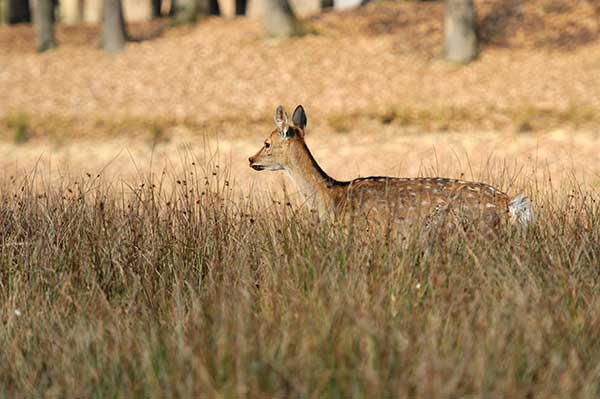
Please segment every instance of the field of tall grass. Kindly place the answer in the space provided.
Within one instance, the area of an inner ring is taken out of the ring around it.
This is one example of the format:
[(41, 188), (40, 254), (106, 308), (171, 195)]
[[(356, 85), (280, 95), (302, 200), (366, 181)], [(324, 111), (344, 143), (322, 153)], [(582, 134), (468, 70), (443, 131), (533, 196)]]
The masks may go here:
[(600, 392), (600, 198), (598, 192), (574, 182), (554, 186), (549, 180), (523, 181), (522, 187), (535, 203), (538, 221), (523, 232), (507, 228), (494, 235), (456, 232), (437, 236), (421, 229), (367, 231), (359, 217), (352, 225), (325, 220), (285, 197), (244, 191), (229, 176), (225, 167), (203, 159), (190, 157), (181, 171), (140, 172), (138, 181), (105, 181), (102, 175), (89, 174), (78, 177), (49, 177), (33, 173), (0, 178), (0, 397), (32, 397), (361, 398), (447, 398), (470, 397), (499, 398), (599, 398)]

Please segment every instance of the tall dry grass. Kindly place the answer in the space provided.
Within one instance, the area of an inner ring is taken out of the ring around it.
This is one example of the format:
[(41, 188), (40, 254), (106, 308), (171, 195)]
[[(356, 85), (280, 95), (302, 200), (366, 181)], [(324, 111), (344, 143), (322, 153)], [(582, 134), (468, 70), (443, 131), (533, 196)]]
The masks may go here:
[(600, 394), (600, 208), (597, 194), (576, 185), (557, 187), (541, 182), (526, 187), (537, 205), (538, 221), (525, 232), (502, 230), (495, 236), (457, 233), (433, 237), (416, 227), (407, 233), (388, 230), (366, 233), (359, 219), (354, 227), (326, 221), (288, 201), (239, 192), (222, 166), (190, 158), (182, 172), (140, 175), (138, 183), (108, 182), (93, 174), (75, 178), (53, 178), (31, 175), (2, 178), (0, 194), (0, 397), (157, 397), (400, 398), (499, 397), (598, 398)]

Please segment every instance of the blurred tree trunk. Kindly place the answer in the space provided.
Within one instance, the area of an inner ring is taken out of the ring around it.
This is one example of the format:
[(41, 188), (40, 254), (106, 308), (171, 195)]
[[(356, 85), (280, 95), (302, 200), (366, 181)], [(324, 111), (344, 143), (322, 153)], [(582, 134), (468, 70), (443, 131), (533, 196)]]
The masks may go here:
[(322, 10), (329, 9), (334, 7), (334, 0), (321, 0), (320, 2)]
[(218, 16), (221, 14), (220, 7), (218, 1), (219, 0), (210, 0), (209, 3), (209, 15)]
[(7, 24), (8, 22), (7, 7), (4, 0), (0, 0), (0, 25)]
[(124, 18), (122, 4), (121, 0), (103, 0), (102, 13), (102, 46), (105, 51), (109, 53), (115, 53), (121, 51), (124, 47), (127, 39), (127, 35)]
[(172, 15), (174, 18), (176, 23), (195, 23), (195, 22), (199, 16), (214, 15), (220, 15), (220, 8), (217, 0), (178, 0), (172, 3)]
[(151, 0), (152, 10), (152, 17), (155, 18), (160, 18), (162, 15), (162, 10), (161, 12), (162, 6), (162, 0)]
[(475, 9), (473, 0), (447, 0), (445, 19), (445, 41), (444, 46), (446, 58), (450, 61), (462, 63), (468, 63), (477, 57), (478, 50), (475, 21)]
[(8, 11), (7, 9), (8, 17), (8, 24), (31, 23), (31, 14), (29, 0), (8, 0)]
[(299, 33), (299, 29), (298, 22), (288, 1), (289, 0), (264, 0), (263, 19), (263, 24), (268, 34), (275, 37), (288, 37)]
[(84, 17), (85, 15), (84, 11), (85, 7), (85, 0), (78, 0), (78, 22), (81, 23), (84, 21)]
[(238, 16), (242, 16), (246, 14), (247, 4), (247, 0), (235, 0), (235, 15)]
[(36, 31), (37, 51), (40, 52), (55, 48), (57, 46), (54, 35), (55, 9), (55, 0), (35, 0), (34, 16), (34, 20)]

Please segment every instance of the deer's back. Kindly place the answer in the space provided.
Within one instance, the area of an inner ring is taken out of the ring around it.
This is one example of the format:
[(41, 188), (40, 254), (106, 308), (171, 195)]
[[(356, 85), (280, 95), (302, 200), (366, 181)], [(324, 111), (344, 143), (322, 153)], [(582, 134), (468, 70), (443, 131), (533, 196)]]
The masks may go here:
[(507, 195), (490, 185), (483, 183), (444, 178), (399, 178), (375, 176), (351, 180), (340, 197), (340, 209), (348, 210), (350, 208), (364, 212), (368, 215), (386, 215), (393, 214), (395, 218), (405, 219), (424, 218), (430, 218), (451, 213), (460, 213), (461, 217), (473, 219), (485, 219), (487, 223), (496, 224), (508, 211), (508, 205), (509, 199)]

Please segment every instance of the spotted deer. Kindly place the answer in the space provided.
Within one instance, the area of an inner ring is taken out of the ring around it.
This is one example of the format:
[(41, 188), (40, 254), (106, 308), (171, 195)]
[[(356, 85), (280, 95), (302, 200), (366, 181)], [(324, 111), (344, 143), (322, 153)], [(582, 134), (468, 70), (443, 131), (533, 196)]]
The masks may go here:
[(267, 137), (261, 149), (253, 156), (249, 158), (250, 167), (256, 170), (282, 170), (288, 173), (297, 186), (309, 206), (323, 214), (342, 215), (350, 210), (357, 211), (368, 218), (393, 215), (394, 220), (420, 220), (427, 225), (444, 222), (448, 216), (458, 216), (452, 220), (484, 222), (485, 225), (495, 227), (507, 220), (517, 225), (525, 226), (533, 220), (533, 211), (531, 203), (522, 193), (511, 199), (508, 195), (488, 184), (439, 177), (402, 178), (383, 176), (375, 176), (360, 178), (348, 181), (339, 181), (328, 175), (319, 165), (312, 155), (304, 139), (307, 119), (304, 109), (300, 104), (294, 111), (291, 125), (287, 114), (281, 105), (275, 111), (276, 129)]

